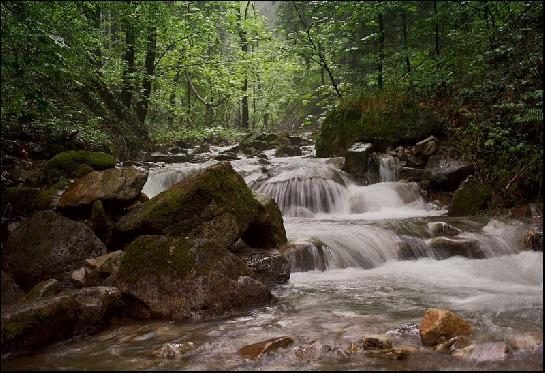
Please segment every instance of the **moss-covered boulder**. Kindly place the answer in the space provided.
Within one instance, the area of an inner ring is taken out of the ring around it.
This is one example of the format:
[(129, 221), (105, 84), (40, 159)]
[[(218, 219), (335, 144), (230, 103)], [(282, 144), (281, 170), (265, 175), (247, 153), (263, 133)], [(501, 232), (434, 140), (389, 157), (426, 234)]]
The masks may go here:
[(40, 188), (21, 186), (17, 186), (13, 187), (1, 187), (1, 205), (0, 210), (3, 217), (29, 216), (34, 211), (34, 200), (40, 192)]
[(257, 248), (276, 248), (287, 243), (287, 240), (281, 212), (275, 200), (267, 195), (257, 192), (253, 192), (258, 206), (258, 212), (256, 218), (251, 222), (246, 230), (242, 235), (242, 240), (252, 247)]
[(257, 215), (257, 202), (244, 180), (232, 167), (229, 162), (221, 162), (199, 172), (191, 177), (184, 179), (133, 210), (119, 220), (116, 225), (116, 244), (127, 242), (141, 234), (160, 234), (209, 239), (221, 247), (226, 248), (233, 244), (242, 234)]
[(58, 294), (62, 290), (60, 282), (55, 279), (50, 279), (45, 281), (42, 281), (35, 285), (25, 296), (23, 300), (26, 301), (30, 301)]
[(490, 188), (483, 184), (475, 177), (471, 175), (464, 181), (454, 193), (451, 203), (448, 210), (448, 216), (467, 216), (476, 215), (478, 211), (486, 207), (491, 197)]
[(59, 295), (22, 303), (2, 308), (1, 329), (2, 355), (26, 353), (34, 351), (59, 341), (75, 336), (93, 334), (105, 327), (110, 317), (116, 313), (120, 306), (121, 294), (118, 289), (110, 287), (97, 287), (68, 291)]
[(129, 167), (125, 168), (112, 168), (102, 171), (94, 171), (79, 179), (66, 190), (62, 195), (58, 203), (58, 209), (69, 209), (84, 205), (91, 205), (96, 201), (101, 200), (106, 203), (119, 204), (126, 204), (138, 198), (147, 179), (147, 173), (140, 170), (135, 167)]
[[(81, 150), (77, 151), (68, 151), (57, 154), (45, 163), (45, 174), (48, 181), (51, 184), (57, 181), (61, 176), (70, 177), (80, 177), (87, 172), (87, 173), (93, 170), (103, 170), (114, 167), (116, 163), (116, 159), (111, 155), (101, 152), (91, 152)], [(84, 164), (91, 167), (80, 167)]]
[(394, 94), (390, 92), (384, 95), (378, 94), (343, 100), (338, 107), (330, 111), (322, 124), (320, 133), (316, 143), (316, 157), (345, 156), (347, 150), (356, 142), (371, 142), (378, 151), (385, 151), (387, 146), (394, 146), (401, 143), (410, 144), (425, 138), (431, 134), (441, 134), (441, 124), (431, 108), (411, 98)]
[(266, 304), (273, 298), (270, 291), (260, 282), (250, 277), (252, 273), (242, 261), (229, 251), (217, 246), (214, 242), (204, 239), (193, 240), (180, 237), (158, 236), (140, 236), (127, 246), (117, 274), (116, 285), (128, 299), (126, 312), (133, 317), (150, 318), (187, 319), (210, 315), (218, 315), (233, 310)]
[(55, 209), (61, 196), (64, 192), (70, 185), (70, 179), (62, 177), (59, 181), (47, 188), (41, 191), (36, 197), (33, 202), (34, 204), (34, 209), (37, 211), (41, 211), (46, 210)]
[(16, 282), (26, 290), (30, 289), (38, 282), (52, 278), (58, 278), (85, 259), (95, 257), (106, 253), (106, 247), (87, 225), (71, 220), (52, 211), (46, 210), (35, 214), (30, 218), (22, 223), (10, 235), (4, 248), (4, 254), (2, 258), (2, 268), (11, 273)]

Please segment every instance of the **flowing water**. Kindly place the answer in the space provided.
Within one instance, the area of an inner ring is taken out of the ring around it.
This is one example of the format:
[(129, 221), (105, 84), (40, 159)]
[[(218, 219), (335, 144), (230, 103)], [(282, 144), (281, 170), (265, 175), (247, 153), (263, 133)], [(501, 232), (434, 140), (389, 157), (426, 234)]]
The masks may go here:
[[(542, 345), (532, 350), (504, 352), (502, 341), (512, 336), (543, 336), (543, 253), (522, 250), (520, 241), (528, 222), (520, 220), (498, 220), (485, 217), (446, 217), (446, 212), (424, 200), (417, 184), (397, 181), (396, 166), (390, 158), (382, 157), (380, 163), (380, 183), (364, 186), (357, 185), (340, 169), (341, 159), (314, 159), (309, 147), (304, 156), (275, 158), (268, 152), (270, 164), (264, 169), (258, 158), (246, 158), (230, 162), (252, 189), (274, 197), (283, 213), (288, 239), (301, 248), (289, 256), (292, 274), (288, 284), (275, 287), (272, 291), (278, 300), (267, 306), (207, 320), (184, 322), (156, 321), (149, 322), (115, 319), (102, 333), (83, 339), (58, 343), (35, 354), (2, 362), (3, 369), (40, 369), (269, 370), (543, 370)], [(392, 335), (394, 345), (410, 345), (421, 347), (417, 329), (424, 311), (432, 307), (447, 308), (458, 313), (474, 326), (474, 350), (466, 359), (422, 349), (401, 361), (369, 357), (362, 353), (346, 353), (348, 346), (368, 333)], [(463, 230), (457, 238), (478, 243), (481, 259), (449, 255), (430, 244), (432, 222), (445, 222)], [(151, 171), (144, 192), (150, 197), (216, 161), (201, 164), (176, 164)], [(241, 346), (284, 335), (291, 336), (295, 342), (294, 347), (269, 354), (256, 361), (245, 359), (237, 352)], [(185, 345), (187, 352), (173, 361), (153, 353), (167, 343)]]

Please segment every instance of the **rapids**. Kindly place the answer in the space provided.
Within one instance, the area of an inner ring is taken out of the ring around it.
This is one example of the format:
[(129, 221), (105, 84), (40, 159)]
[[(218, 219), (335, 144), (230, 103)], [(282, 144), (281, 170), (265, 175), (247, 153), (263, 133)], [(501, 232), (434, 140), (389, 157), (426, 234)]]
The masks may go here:
[[(83, 339), (58, 343), (37, 353), (2, 362), (3, 369), (226, 370), (542, 370), (543, 364), (542, 349), (498, 355), (497, 343), (509, 337), (543, 333), (543, 252), (523, 251), (520, 243), (527, 221), (491, 219), (487, 217), (446, 217), (446, 211), (425, 201), (417, 184), (397, 181), (397, 165), (387, 157), (380, 158), (379, 183), (365, 186), (357, 185), (340, 167), (339, 159), (318, 159), (313, 157), (310, 146), (300, 157), (273, 157), (271, 151), (267, 152), (271, 164), (264, 168), (257, 158), (244, 158), (230, 162), (251, 188), (274, 197), (283, 213), (288, 240), (304, 247), (299, 254), (290, 256), (291, 276), (289, 283), (272, 289), (277, 300), (268, 306), (212, 319), (187, 322), (116, 320), (102, 333)], [(477, 347), (469, 359), (425, 351), (416, 352), (407, 360), (399, 361), (366, 357), (363, 353), (349, 354), (345, 352), (350, 343), (369, 333), (391, 334), (395, 345), (406, 344), (419, 345), (418, 326), (425, 309), (433, 307), (447, 308), (458, 313), (475, 327), (472, 339)], [(460, 238), (476, 241), (484, 254), (484, 258), (472, 259), (460, 256), (448, 257), (428, 245), (431, 235), (427, 223), (443, 221), (462, 230)], [(209, 161), (201, 164), (181, 163), (152, 169), (143, 191), (151, 198), (175, 183), (216, 162)], [(294, 347), (276, 352), (255, 361), (243, 359), (237, 351), (242, 346), (285, 334), (295, 339)], [(152, 354), (165, 344), (191, 342), (192, 347), (180, 360), (169, 360)]]

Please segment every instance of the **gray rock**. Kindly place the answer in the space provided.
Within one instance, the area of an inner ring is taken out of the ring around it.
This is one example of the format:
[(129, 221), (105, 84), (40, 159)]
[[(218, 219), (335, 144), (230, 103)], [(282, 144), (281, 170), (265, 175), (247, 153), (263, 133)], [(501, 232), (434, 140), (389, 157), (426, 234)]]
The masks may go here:
[(373, 145), (370, 143), (355, 143), (348, 149), (345, 157), (345, 161), (344, 165), (343, 170), (351, 174), (356, 175), (364, 175), (368, 170), (369, 159), (370, 155), (373, 151)]
[(52, 211), (48, 210), (34, 214), (30, 219), (23, 222), (16, 230), (11, 233), (5, 246), (2, 266), (11, 273), (16, 282), (25, 289), (30, 289), (40, 281), (52, 278), (60, 279), (65, 272), (78, 268), (82, 260), (95, 257), (106, 253), (106, 247), (87, 225), (71, 220)]
[(281, 255), (279, 251), (275, 249), (270, 250), (255, 250), (236, 255), (243, 260), (248, 267), (253, 273), (253, 277), (260, 281), (267, 286), (279, 284), (284, 284), (288, 282), (290, 277), (290, 267), (289, 262), (285, 256)]
[(55, 295), (61, 292), (61, 284), (55, 279), (49, 279), (49, 280), (41, 282), (37, 284), (27, 293), (23, 299), (25, 301), (37, 300), (38, 299), (50, 296)]
[(491, 197), (490, 188), (485, 185), (472, 175), (470, 175), (460, 185), (458, 189), (454, 192), (452, 200), (448, 210), (448, 216), (467, 216), (476, 215), (478, 211), (486, 207)]
[(430, 187), (436, 190), (443, 191), (453, 191), (457, 189), (462, 181), (475, 171), (472, 163), (450, 158), (445, 158), (440, 154), (436, 154), (429, 157), (424, 171), (423, 178), (430, 181), (429, 182)]
[(415, 144), (415, 152), (418, 156), (419, 155), (429, 156), (436, 153), (438, 149), (438, 140), (433, 136), (431, 136)]
[(443, 222), (429, 222), (428, 225), (428, 230), (430, 231), (431, 235), (435, 237), (438, 236), (455, 236), (463, 232), (459, 229), (447, 223)]
[(439, 257), (446, 258), (453, 256), (462, 256), (470, 258), (479, 259), (485, 258), (485, 253), (481, 248), (477, 240), (461, 238), (435, 237), (427, 241), (428, 245), (434, 249), (435, 249)]

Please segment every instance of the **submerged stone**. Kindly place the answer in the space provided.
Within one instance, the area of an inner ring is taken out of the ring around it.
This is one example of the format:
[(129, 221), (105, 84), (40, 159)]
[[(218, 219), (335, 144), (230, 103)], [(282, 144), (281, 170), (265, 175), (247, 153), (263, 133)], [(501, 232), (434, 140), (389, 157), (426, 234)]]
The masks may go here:
[(263, 355), (277, 350), (281, 348), (287, 348), (294, 344), (294, 340), (290, 337), (285, 336), (281, 337), (273, 338), (260, 342), (245, 346), (239, 349), (239, 353), (243, 356), (250, 359), (255, 360), (259, 358)]

